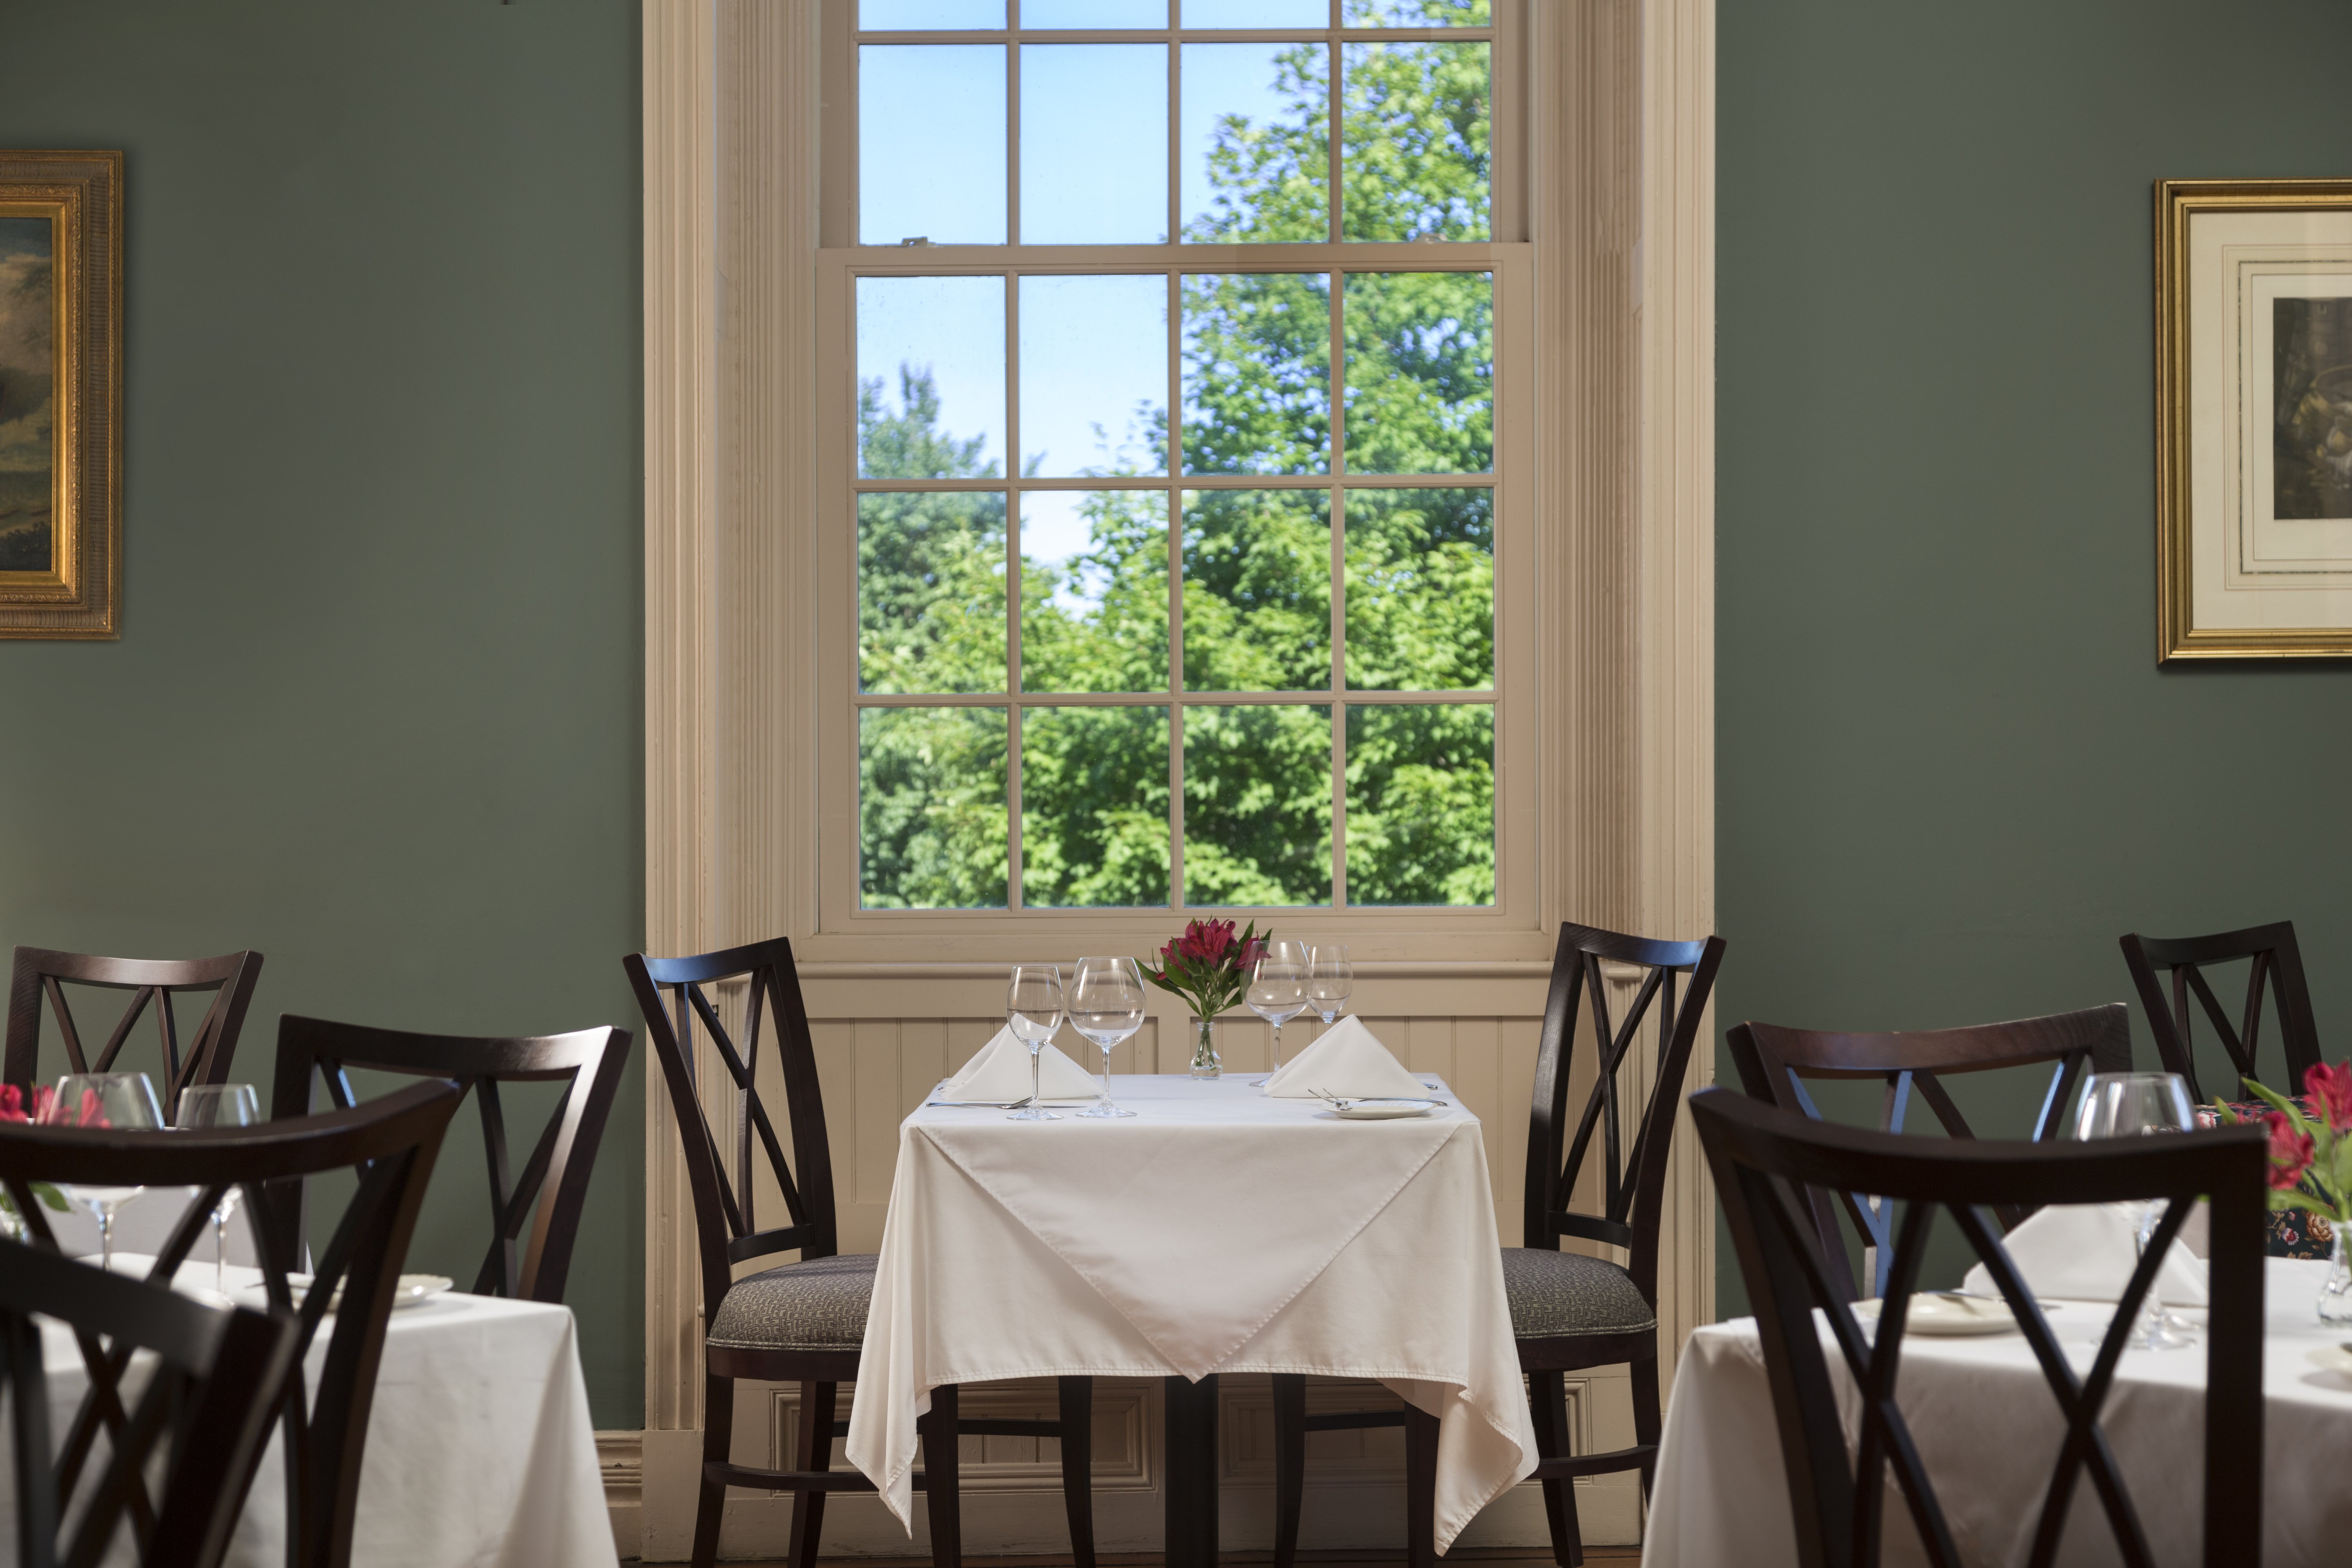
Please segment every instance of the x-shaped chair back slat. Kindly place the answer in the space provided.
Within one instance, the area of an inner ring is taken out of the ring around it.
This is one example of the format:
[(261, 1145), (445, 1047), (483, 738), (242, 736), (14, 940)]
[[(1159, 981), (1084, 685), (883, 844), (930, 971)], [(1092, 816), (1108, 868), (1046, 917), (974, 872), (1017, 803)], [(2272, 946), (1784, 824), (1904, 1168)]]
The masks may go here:
[[(733, 1264), (793, 1248), (804, 1259), (832, 1256), (839, 1250), (832, 1167), (810, 1027), (790, 943), (776, 940), (707, 954), (667, 960), (633, 953), (624, 963), (681, 1125), (688, 1178), (694, 1195), (706, 1302), (719, 1302), (731, 1284)], [(728, 1136), (722, 1144), (700, 1087), (695, 1044), (698, 1026), (729, 1077), (722, 1091), (730, 1110)], [(763, 1034), (772, 1039), (792, 1152), (789, 1160), (759, 1085)], [(709, 995), (709, 986), (740, 980), (748, 985), (740, 1047)], [(790, 1224), (761, 1229), (754, 1201), (761, 1162), (778, 1186)]]
[[(385, 1030), (289, 1015), (281, 1020), (272, 1118), (307, 1115), (320, 1082), (332, 1107), (348, 1108), (357, 1103), (349, 1073), (352, 1068), (450, 1080), (475, 1099), (482, 1127), (491, 1221), (489, 1240), (471, 1291), (554, 1303), (562, 1300), (595, 1157), (633, 1040), (627, 1030), (595, 1028), (551, 1037), (454, 1037)], [(511, 1159), (501, 1083), (561, 1082), (563, 1090), (518, 1173)]]
[[(167, 1133), (42, 1126), (0, 1126), (0, 1178), (40, 1247), (55, 1253), (57, 1241), (32, 1192), (32, 1183), (194, 1188), (198, 1192), (163, 1246), (149, 1279), (162, 1289), (211, 1224), (211, 1214), (233, 1186), (252, 1212), (268, 1306), (292, 1326), (291, 1367), (268, 1413), (283, 1421), (287, 1462), (287, 1559), (289, 1568), (347, 1568), (375, 1373), (395, 1289), (431, 1168), (460, 1096), (452, 1084), (436, 1081), (415, 1085), (356, 1108), (253, 1126)], [(137, 1405), (122, 1393), (133, 1346), (79, 1331), (89, 1391), (57, 1454), (58, 1493), (71, 1496), (100, 1453), (136, 1437)], [(305, 1202), (311, 1176), (343, 1170), (357, 1174), (356, 1188), (301, 1285), (293, 1281), (307, 1258)], [(163, 1514), (142, 1487), (126, 1482), (125, 1503), (135, 1531), (154, 1530)], [(334, 1324), (315, 1392), (309, 1388), (301, 1360), (331, 1311)], [(233, 1479), (239, 1497), (251, 1483), (253, 1460)]]
[[(1936, 1218), (1948, 1214), (1989, 1272), (2032, 1351), (2063, 1426), (2059, 1450), (2037, 1510), (2029, 1568), (2054, 1563), (2075, 1495), (2086, 1477), (2124, 1563), (2140, 1568), (2155, 1562), (2147, 1531), (2100, 1420), (2141, 1303), (2194, 1201), (2210, 1194), (2212, 1289), (2207, 1339), (2204, 1562), (2212, 1568), (2239, 1560), (2260, 1533), (2263, 1398), (2261, 1383), (2266, 1153), (2258, 1130), (2236, 1129), (2164, 1139), (2042, 1143), (1924, 1140), (1824, 1123), (1721, 1089), (1694, 1095), (1691, 1109), (1719, 1190), (1758, 1319), (1804, 1568), (1874, 1568), (1880, 1559), (1885, 1484), (1890, 1470), (1931, 1564), (1957, 1568), (1963, 1563), (1940, 1500), (1895, 1396), (1910, 1310)], [(1996, 1207), (2057, 1201), (2162, 1204), (2161, 1216), (2086, 1373), (2077, 1373), (1999, 1235)], [(1822, 1242), (1807, 1192), (1869, 1190), (1897, 1203), (1885, 1292), (1874, 1323), (1863, 1323)], [(1825, 1321), (1859, 1406), (1859, 1431), (1850, 1451), (1838, 1386), (1815, 1324)]]
[[(261, 1446), (295, 1357), (295, 1325), (284, 1317), (241, 1309), (212, 1307), (159, 1287), (103, 1273), (33, 1247), (0, 1240), (0, 1389), (9, 1406), (16, 1550), (12, 1561), (27, 1568), (79, 1568), (100, 1561), (126, 1526), (143, 1568), (214, 1568), (225, 1552), (244, 1498), (243, 1480)], [(47, 1369), (37, 1316), (70, 1326), (82, 1344), (101, 1343), (126, 1362), (135, 1351), (148, 1352), (144, 1386), (115, 1431), (104, 1469), (86, 1489), (51, 1461)], [(162, 1485), (160, 1500), (150, 1489), (150, 1476)]]
[[(2163, 940), (2130, 933), (2119, 942), (2166, 1069), (2183, 1075), (2200, 1103), (2208, 1100), (2195, 1068), (2191, 998), (2202, 1009), (2227, 1057), (2237, 1083), (2217, 1091), (2216, 1098), (2246, 1099), (2243, 1080), (2263, 1078), (2256, 1066), (2265, 990), (2274, 1004), (2286, 1068), (2285, 1079), (2263, 1080), (2283, 1093), (2301, 1093), (2305, 1074), (2321, 1057), (2308, 986), (2292, 922), (2276, 923), (2207, 936)], [(2204, 971), (2207, 966), (2248, 961), (2247, 981), (2240, 1017), (2234, 1024)]]
[[(1628, 1271), (1645, 1294), (1654, 1298), (1657, 1234), (1667, 1153), (1682, 1083), (1723, 951), (1723, 941), (1663, 942), (1563, 923), (1557, 946), (1538, 1058), (1528, 1145), (1523, 1246), (1555, 1249), (1565, 1236), (1627, 1248)], [(1588, 1006), (1594, 1049), (1594, 1079), (1571, 1133), (1566, 1116), (1580, 1011)], [(1602, 1203), (1597, 1215), (1570, 1207), (1586, 1161), (1598, 1148)], [(1643, 1025), (1654, 1021), (1655, 1070), (1646, 1089), (1625, 1081)], [(1608, 1000), (1611, 964), (1631, 966), (1640, 977), (1620, 1019)]]
[[(0, 1080), (27, 1090), (44, 1078), (39, 1050), (45, 1012), (55, 1026), (64, 1057), (58, 1070), (74, 1073), (114, 1071), (139, 1021), (152, 1011), (162, 1070), (155, 1080), (165, 1118), (173, 1116), (181, 1090), (192, 1084), (226, 1082), (263, 957), (251, 951), (197, 960), (128, 960), (23, 947), (15, 950)], [(94, 1053), (87, 1048), (68, 987), (130, 994), (103, 1043)], [(177, 998), (208, 992), (213, 994), (193, 1034), (183, 1041)]]
[[(1943, 1081), (1946, 1077), (1996, 1070), (2047, 1068), (2047, 1077), (2029, 1137), (2038, 1142), (2061, 1136), (2065, 1114), (2085, 1073), (2130, 1070), (2128, 1009), (2116, 1005), (2036, 1018), (1948, 1029), (1860, 1034), (1796, 1029), (1749, 1021), (1729, 1030), (1726, 1040), (1748, 1095), (1818, 1121), (1823, 1120), (1807, 1080), (1878, 1080), (1884, 1085), (1878, 1124), (1881, 1132), (1903, 1133), (1913, 1094), (1925, 1101), (1948, 1137), (1965, 1141), (1976, 1136)], [(1848, 1299), (1885, 1293), (1893, 1262), (1894, 1207), (1883, 1194), (1818, 1191), (1806, 1194), (1823, 1247)], [(1853, 1223), (1864, 1247), (1867, 1289), (1853, 1275), (1840, 1231), (1840, 1212)], [(1996, 1218), (2012, 1227), (2032, 1213), (2030, 1206), (1996, 1205)]]

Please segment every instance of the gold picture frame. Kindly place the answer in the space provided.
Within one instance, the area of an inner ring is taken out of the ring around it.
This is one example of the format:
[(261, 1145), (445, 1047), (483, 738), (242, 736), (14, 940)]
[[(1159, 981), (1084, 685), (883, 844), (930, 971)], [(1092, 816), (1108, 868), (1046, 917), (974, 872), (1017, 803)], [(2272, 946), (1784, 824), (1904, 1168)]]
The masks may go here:
[(2166, 180), (2156, 184), (2156, 376), (2157, 380), (2158, 660), (2352, 657), (2352, 179)]
[(0, 151), (0, 639), (107, 639), (120, 636), (121, 568), (120, 503), (122, 154), (120, 151)]

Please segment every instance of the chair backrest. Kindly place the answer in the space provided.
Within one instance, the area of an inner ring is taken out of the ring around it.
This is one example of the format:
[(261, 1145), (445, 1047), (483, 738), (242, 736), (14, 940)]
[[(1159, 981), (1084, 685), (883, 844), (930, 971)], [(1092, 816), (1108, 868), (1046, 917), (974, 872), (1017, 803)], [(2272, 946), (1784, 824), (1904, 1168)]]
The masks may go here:
[[(2274, 997), (2286, 1067), (2285, 1079), (2263, 1081), (2281, 1094), (2301, 1094), (2305, 1073), (2322, 1059), (2309, 993), (2292, 922), (2281, 922), (2206, 936), (2164, 939), (2128, 933), (2118, 940), (2166, 1069), (2186, 1077), (2198, 1103), (2209, 1101), (2195, 1072), (2190, 1004), (2192, 994), (2212, 1025), (2241, 1082), (2218, 1088), (2214, 1099), (2249, 1099), (2242, 1080), (2260, 1078), (2255, 1062), (2265, 985)], [(2240, 1025), (2234, 1027), (2202, 970), (2205, 965), (2251, 960)], [(2157, 971), (2168, 971), (2171, 984), (2168, 1001)]]
[[(838, 1249), (832, 1163), (808, 1020), (789, 941), (782, 939), (676, 960), (632, 954), (623, 960), (666, 1081), (683, 1143), (702, 1261), (705, 1310), (712, 1312), (731, 1284), (731, 1265), (749, 1258), (797, 1247), (803, 1258), (834, 1256)], [(698, 1083), (693, 1040), (698, 1021), (731, 1081), (733, 1177), (708, 1119)], [(789, 1163), (757, 1086), (762, 1019), (772, 1020), (792, 1142)], [(791, 1224), (761, 1229), (754, 1211), (755, 1143), (782, 1193)], [(725, 1026), (705, 987), (738, 977), (748, 980), (741, 1050)]]
[[(1975, 1136), (1941, 1081), (1941, 1077), (2050, 1064), (2050, 1078), (2030, 1135), (2037, 1142), (2058, 1135), (2084, 1072), (2126, 1072), (2131, 1067), (2128, 1012), (2123, 1004), (1998, 1024), (1920, 1031), (1852, 1033), (1797, 1029), (1749, 1021), (1729, 1030), (1727, 1042), (1748, 1095), (1817, 1120), (1822, 1116), (1805, 1085), (1807, 1079), (1882, 1079), (1885, 1085), (1878, 1130), (1901, 1133), (1914, 1089), (1953, 1139)], [(1861, 1235), (1872, 1279), (1869, 1295), (1882, 1293), (1890, 1262), (1891, 1203), (1881, 1194), (1818, 1192), (1810, 1194), (1822, 1239), (1851, 1299), (1860, 1295), (1847, 1262), (1837, 1215), (1843, 1206)], [(2005, 1227), (2021, 1222), (2031, 1209), (2005, 1206), (1998, 1214)]]
[[(1726, 943), (1717, 936), (1689, 942), (1655, 941), (1563, 922), (1556, 949), (1537, 1061), (1527, 1160), (1523, 1246), (1555, 1249), (1563, 1236), (1628, 1248), (1628, 1272), (1654, 1304), (1658, 1238), (1667, 1157), (1685, 1071)], [(1567, 1115), (1572, 1051), (1580, 1009), (1588, 1001), (1598, 1060), (1592, 1086), (1571, 1134)], [(1655, 1012), (1656, 1067), (1649, 1089), (1619, 1081), (1645, 1018)], [(1570, 1208), (1587, 1156), (1597, 1152), (1601, 1160), (1602, 1209), (1596, 1215)], [(1606, 965), (1633, 966), (1641, 976), (1621, 1022), (1612, 1017)]]
[[(293, 1363), (297, 1327), (291, 1317), (212, 1306), (156, 1285), (110, 1274), (33, 1247), (0, 1239), (0, 1391), (9, 1406), (16, 1563), (30, 1568), (100, 1561), (122, 1528), (130, 1524), (142, 1568), (212, 1568), (222, 1559), (246, 1495), (247, 1480)], [(50, 1395), (42, 1328), (35, 1313), (81, 1336), (150, 1352), (152, 1367), (109, 1450), (105, 1470), (79, 1501), (62, 1489), (51, 1460)]]
[[(2175, 1137), (2032, 1143), (1910, 1138), (1820, 1122), (1717, 1089), (1690, 1100), (1757, 1317), (1803, 1568), (1873, 1568), (1878, 1563), (1890, 1467), (1931, 1564), (1958, 1568), (1963, 1560), (1895, 1397), (1910, 1304), (1934, 1224), (1948, 1214), (1983, 1262), (2031, 1346), (2065, 1427), (2040, 1506), (2030, 1564), (2053, 1563), (2073, 1502), (2086, 1474), (2126, 1564), (2145, 1568), (2155, 1556), (2099, 1420), (2146, 1289), (2199, 1194), (2210, 1194), (2210, 1288), (2206, 1342), (2203, 1563), (2213, 1568), (2246, 1561), (2262, 1538), (2265, 1137), (2258, 1128), (2238, 1128)], [(2061, 1344), (1983, 1210), (1992, 1205), (2153, 1201), (2168, 1205), (2085, 1373)], [(1801, 1194), (1806, 1187), (1887, 1193), (1904, 1204), (1886, 1296), (1872, 1332), (1865, 1331), (1831, 1272)], [(1833, 1377), (1815, 1311), (1825, 1319), (1847, 1378)], [(2014, 1421), (2015, 1401), (2004, 1386), (2002, 1419)]]
[[(598, 1147), (624, 1070), (632, 1036), (618, 1028), (594, 1028), (550, 1037), (475, 1037), (405, 1033), (288, 1015), (280, 1019), (272, 1120), (308, 1115), (320, 1081), (333, 1107), (347, 1108), (357, 1102), (346, 1069), (352, 1068), (450, 1080), (476, 1098), (483, 1129), (492, 1225), (491, 1237), (471, 1292), (553, 1303), (562, 1300)], [(500, 1083), (561, 1081), (566, 1087), (518, 1173), (510, 1156)], [(526, 1221), (530, 1226), (527, 1246), (520, 1240)]]
[[(41, 1075), (39, 1058), (42, 1003), (46, 999), (58, 1025), (68, 1072), (110, 1072), (133, 1027), (152, 1002), (162, 1048), (163, 1074), (157, 1084), (166, 1120), (173, 1115), (181, 1089), (192, 1084), (226, 1082), (245, 1016), (263, 963), (262, 953), (249, 951), (197, 960), (135, 960), (71, 953), (19, 946), (15, 951), (0, 1080), (28, 1090)], [(64, 987), (69, 984), (131, 993), (130, 999), (96, 1056), (87, 1053)], [(180, 994), (214, 991), (212, 1003), (183, 1048), (173, 998)]]
[[(368, 1421), (388, 1318), (431, 1168), (460, 1096), (454, 1085), (423, 1082), (350, 1110), (247, 1127), (164, 1132), (15, 1124), (0, 1126), (0, 1177), (37, 1244), (54, 1252), (57, 1244), (31, 1189), (32, 1182), (199, 1189), (157, 1259), (151, 1279), (165, 1281), (186, 1258), (229, 1187), (237, 1187), (254, 1220), (268, 1301), (296, 1322), (295, 1363), (278, 1403), (287, 1452), (287, 1556), (290, 1568), (348, 1568)], [(100, 1435), (123, 1431), (126, 1418), (120, 1386), (132, 1352), (83, 1334), (80, 1342), (91, 1391), (58, 1453), (59, 1492), (71, 1493)], [(288, 1278), (302, 1262), (302, 1195), (310, 1177), (331, 1172), (355, 1173), (355, 1189), (314, 1266), (299, 1306)], [(314, 1393), (308, 1389), (302, 1360), (331, 1307), (334, 1321)]]

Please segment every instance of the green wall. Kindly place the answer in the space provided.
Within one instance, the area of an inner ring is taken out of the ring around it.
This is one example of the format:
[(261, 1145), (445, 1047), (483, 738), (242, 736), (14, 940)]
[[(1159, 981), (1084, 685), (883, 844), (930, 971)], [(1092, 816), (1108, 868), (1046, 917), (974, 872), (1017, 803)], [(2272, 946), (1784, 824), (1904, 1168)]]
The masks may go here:
[[(2352, 1026), (2351, 665), (2314, 661), (2158, 668), (2155, 663), (2151, 183), (2163, 176), (2352, 175), (2352, 10), (2330, 0), (1999, 1), (1964, 7), (1787, 0), (1720, 8), (1718, 163), (1718, 892), (1727, 953), (1719, 1017), (1860, 1028), (1932, 1026), (2021, 1016), (2131, 998), (2116, 939), (2128, 930), (2179, 935), (2287, 918), (2296, 923), (2330, 1055)], [(1986, 1119), (2022, 1131), (2035, 1086), (2015, 1084)], [(1727, 1246), (1722, 1305), (1745, 1310)], [(2139, 1060), (2155, 1054), (2134, 1004)]]
[[(451, 1032), (541, 1032), (635, 1020), (617, 960), (641, 941), (636, 5), (629, 0), (421, 0), (350, 6), (296, 0), (0, 0), (0, 148), (122, 148), (127, 161), (123, 637), (114, 643), (0, 642), (0, 942), (161, 957), (256, 947), (268, 955), (238, 1075), (266, 1081), (281, 1011)], [(635, 1065), (604, 1152), (570, 1288), (598, 1425), (637, 1426), (642, 1405), (642, 1079)], [(452, 1129), (414, 1262), (470, 1279), (486, 1225), (480, 1138), (470, 1107)]]

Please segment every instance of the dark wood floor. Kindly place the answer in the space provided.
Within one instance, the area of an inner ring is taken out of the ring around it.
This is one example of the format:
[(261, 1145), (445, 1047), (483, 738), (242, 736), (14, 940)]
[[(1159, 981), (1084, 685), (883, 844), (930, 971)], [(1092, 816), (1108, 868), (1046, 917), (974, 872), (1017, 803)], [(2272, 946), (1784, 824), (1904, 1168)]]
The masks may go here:
[[(1465, 1548), (1450, 1552), (1442, 1562), (1495, 1566), (1523, 1565), (1527, 1568), (1553, 1568), (1550, 1552), (1538, 1548)], [(1346, 1568), (1349, 1565), (1402, 1562), (1402, 1553), (1369, 1551), (1301, 1551), (1297, 1561), (1319, 1568)], [(1017, 1554), (999, 1556), (966, 1556), (971, 1568), (1069, 1568), (1072, 1560), (1066, 1554)], [(930, 1568), (929, 1558), (835, 1557), (820, 1560), (821, 1568)], [(1160, 1568), (1162, 1559), (1160, 1553), (1102, 1553), (1097, 1556), (1098, 1568)], [(1637, 1546), (1588, 1546), (1584, 1552), (1587, 1563), (1638, 1563), (1641, 1553)], [(1221, 1552), (1218, 1563), (1245, 1568), (1272, 1562), (1271, 1552)], [(723, 1568), (786, 1568), (782, 1563), (730, 1563)], [(625, 1560), (625, 1568), (635, 1568), (636, 1560)]]

